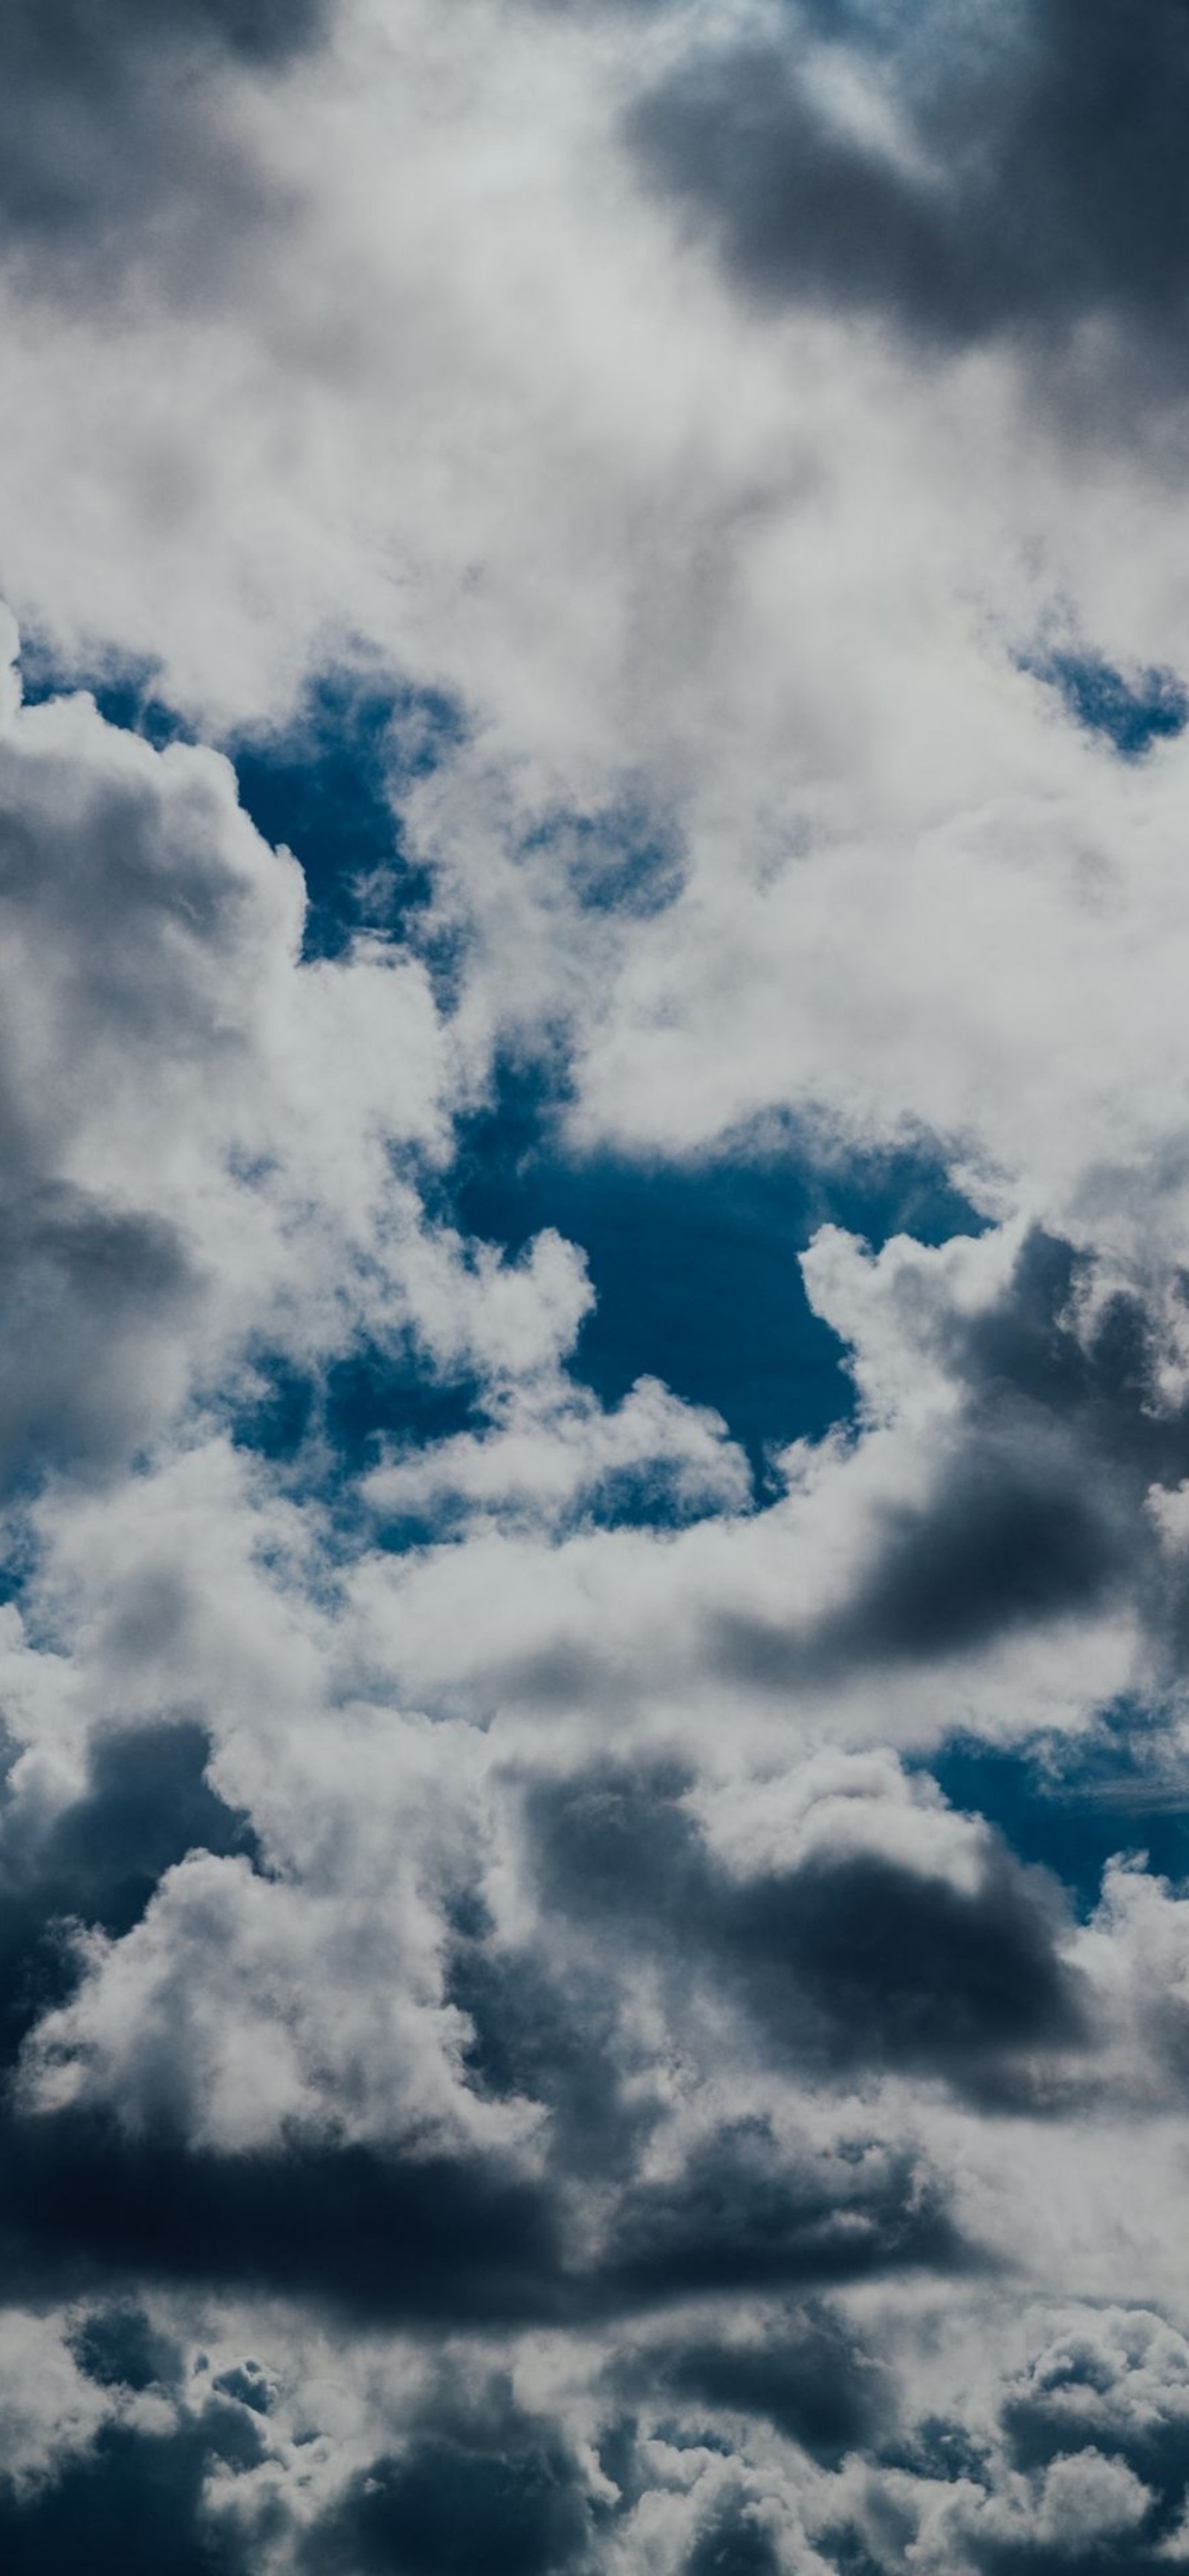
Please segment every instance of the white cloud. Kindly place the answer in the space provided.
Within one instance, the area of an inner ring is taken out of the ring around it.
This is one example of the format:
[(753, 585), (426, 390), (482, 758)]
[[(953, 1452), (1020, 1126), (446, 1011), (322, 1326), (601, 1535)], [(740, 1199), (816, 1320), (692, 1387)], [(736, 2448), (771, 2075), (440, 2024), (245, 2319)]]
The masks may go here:
[(385, 1901), (360, 1885), (356, 1850), (355, 1884), (321, 1897), (309, 1878), (295, 1886), (255, 1875), (246, 1861), (195, 1853), (162, 1879), (143, 1923), (114, 1945), (95, 1935), (83, 1945), (85, 1980), (77, 2000), (44, 2016), (26, 2054), (22, 2081), (33, 2113), (106, 2104), (133, 2135), (164, 2130), (203, 2148), (236, 2154), (282, 2141), (414, 2140), (421, 2145), (529, 2145), (535, 2123), (530, 2107), (485, 2113), (463, 2081), (466, 2018), (442, 1999), (437, 1923), (398, 1882)]
[(482, 1435), (466, 1434), (393, 1458), (367, 1475), (362, 1491), (380, 1519), (419, 1516), (437, 1522), (453, 1509), (479, 1521), (507, 1517), (547, 1527), (600, 1500), (634, 1499), (646, 1506), (652, 1495), (681, 1515), (711, 1510), (738, 1511), (747, 1508), (752, 1486), (746, 1461), (715, 1413), (680, 1402), (657, 1379), (641, 1378), (613, 1411), (605, 1413), (591, 1394), (568, 1383), (514, 1388), (498, 1407), (494, 1428)]
[(72, 2455), (86, 2450), (110, 2409), (110, 2399), (82, 2374), (64, 2341), (60, 2321), (13, 2309), (0, 2313), (0, 2455), (4, 2477), (24, 2489), (52, 2476)]

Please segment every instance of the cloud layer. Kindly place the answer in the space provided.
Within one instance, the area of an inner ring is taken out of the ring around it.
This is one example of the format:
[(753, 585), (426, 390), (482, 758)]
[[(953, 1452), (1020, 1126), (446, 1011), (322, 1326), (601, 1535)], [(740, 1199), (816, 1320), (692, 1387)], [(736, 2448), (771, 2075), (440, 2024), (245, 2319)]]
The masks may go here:
[(12, 2569), (363, 2576), (1155, 2576), (1189, 2557), (1189, 2280), (1180, 2221), (1189, 2072), (1189, 1883), (1181, 1874), (1189, 1537), (1183, 393), (1185, 20), (1175, 0), (922, 9), (347, 0), (308, 6), (14, 6), (0, 30), (0, 590), (0, 1361), (0, 2554)]

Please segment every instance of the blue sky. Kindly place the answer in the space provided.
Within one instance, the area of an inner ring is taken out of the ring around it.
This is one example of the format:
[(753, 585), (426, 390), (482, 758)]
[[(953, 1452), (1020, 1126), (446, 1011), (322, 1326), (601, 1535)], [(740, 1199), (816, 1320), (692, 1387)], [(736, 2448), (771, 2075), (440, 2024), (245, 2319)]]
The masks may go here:
[(0, 2225), (0, 2560), (49, 2576), (771, 2576), (1163, 2576), (1189, 2554), (1189, 2275), (1182, 2219), (1189, 2070), (1189, 1263), (1184, 485), (1189, 55), (1179, 0), (1022, 0), (1009, 11), (692, 0), (167, 0), (19, 0), (0, 20)]

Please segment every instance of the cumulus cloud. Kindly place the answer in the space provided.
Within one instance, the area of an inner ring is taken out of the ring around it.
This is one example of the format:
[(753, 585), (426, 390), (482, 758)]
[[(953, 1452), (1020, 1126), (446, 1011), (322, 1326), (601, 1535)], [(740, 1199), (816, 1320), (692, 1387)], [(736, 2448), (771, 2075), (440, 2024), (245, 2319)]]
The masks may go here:
[[(366, 1336), (420, 1340), (432, 1367), (530, 1372), (567, 1351), (590, 1297), (580, 1253), (546, 1232), (517, 1265), (429, 1220), (414, 1186), (397, 1180), (395, 1154), (441, 1158), (450, 1090), (449, 1050), (424, 970), (412, 958), (365, 945), (341, 963), (300, 962), (303, 886), (293, 859), (263, 842), (238, 804), (230, 765), (208, 751), (175, 745), (160, 753), (100, 719), (92, 700), (78, 696), (11, 712), (1, 752), (6, 993), (3, 1260), (10, 1320), (2, 1417), (8, 1478), (39, 1462), (107, 1465), (139, 1448), (194, 1395), (278, 1348), (299, 1361)], [(353, 1059), (343, 1045), (348, 1027), (362, 1043)]]
[(481, 1436), (469, 1434), (391, 1460), (371, 1472), (364, 1487), (368, 1503), (382, 1521), (409, 1519), (437, 1528), (453, 1512), (468, 1520), (537, 1520), (556, 1525), (587, 1511), (610, 1511), (654, 1497), (658, 1509), (681, 1519), (705, 1510), (746, 1508), (752, 1492), (747, 1464), (737, 1447), (725, 1438), (725, 1423), (706, 1409), (681, 1404), (656, 1380), (640, 1379), (620, 1406), (606, 1414), (589, 1394), (570, 1385), (513, 1391), (498, 1408), (494, 1427)]
[[(1173, 1276), (1158, 1303), (1139, 1278), (1036, 1230), (930, 1253), (907, 1242), (889, 1245), (875, 1263), (853, 1240), (822, 1233), (805, 1258), (806, 1278), (823, 1311), (857, 1339), (854, 1360), (873, 1464), (890, 1433), (900, 1450), (895, 1495), (872, 1492), (866, 1554), (844, 1596), (808, 1638), (730, 1627), (724, 1650), (791, 1685), (815, 1658), (888, 1664), (959, 1655), (1010, 1632), (1087, 1615), (1129, 1597), (1142, 1600), (1154, 1644), (1163, 1603), (1177, 1630), (1176, 1515), (1186, 1441), (1181, 1352), (1184, 1327), (1179, 1280)], [(922, 1430), (929, 1465), (919, 1486), (908, 1461)]]
[[(0, 36), (0, 575), (26, 621), (0, 672), (0, 2238), (0, 2549), (7, 2564), (311, 2576), (486, 2566), (590, 2576), (985, 2576), (1176, 2565), (1189, 2527), (1183, 2157), (1189, 1934), (1173, 1853), (1183, 1790), (1189, 1446), (1185, 1153), (1184, 578), (1170, 501), (1181, 474), (1184, 33), (1178, 10), (1029, 0), (1011, 13), (568, 5), (63, 1), (8, 10)], [(768, 1367), (752, 1268), (713, 1261), (734, 1175), (788, 1308), (806, 1418), (770, 1429), (733, 1400)], [(1071, 1873), (1035, 1788), (1054, 1761), (1100, 1804), (1093, 1866)], [(638, 1346), (634, 1270), (687, 1264), (660, 1356)], [(689, 1223), (665, 1245), (665, 1182), (679, 1168)]]
[[(758, 2025), (764, 2054), (775, 2050), (799, 2070), (902, 2067), (944, 2075), (960, 2087), (1012, 2087), (1011, 2061), (1085, 2045), (1089, 2029), (1076, 1978), (1062, 1960), (1062, 1923), (1055, 1890), (1025, 1877), (983, 1828), (910, 1793), (893, 1765), (841, 1761), (752, 1791), (704, 1798), (699, 1836), (685, 1798), (661, 1777), (590, 1774), (535, 1794), (549, 1908), (605, 1922), (612, 1942), (634, 1937), (659, 1949), (679, 1987), (698, 1972), (726, 1984), (738, 2007)], [(749, 1852), (749, 1822), (760, 1847)]]

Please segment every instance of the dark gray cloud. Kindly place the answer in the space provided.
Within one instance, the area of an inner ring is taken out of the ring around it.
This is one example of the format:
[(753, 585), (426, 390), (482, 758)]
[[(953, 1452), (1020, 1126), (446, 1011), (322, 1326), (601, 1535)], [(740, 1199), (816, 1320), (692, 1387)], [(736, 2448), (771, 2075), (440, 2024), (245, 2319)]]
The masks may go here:
[(477, 2090), (494, 2099), (530, 2098), (548, 2106), (554, 2157), (562, 2169), (599, 2173), (607, 2182), (627, 2178), (655, 2116), (650, 2099), (632, 2088), (631, 2078), (640, 2072), (623, 2040), (616, 1990), (603, 1961), (566, 1959), (564, 1967), (528, 1948), (508, 1954), (477, 1929), (466, 1936), (456, 1932), (450, 1955), (449, 1999), (467, 2014), (473, 2034), (466, 2053), (469, 2078)]
[[(544, 2172), (529, 2176), (502, 2155), (287, 2139), (245, 2158), (192, 2147), (162, 2113), (134, 2136), (110, 2119), (74, 2109), (30, 2114), (14, 2089), (0, 2108), (0, 2251), (11, 2296), (98, 2301), (86, 2340), (87, 2365), (102, 2380), (137, 2385), (166, 2367), (126, 2306), (143, 2284), (193, 2284), (298, 2297), (356, 2320), (400, 2322), (421, 2329), (599, 2321), (690, 2297), (809, 2287), (918, 2267), (952, 2270), (970, 2261), (927, 2160), (916, 2150), (819, 2152), (754, 2120), (705, 2134), (664, 2183), (640, 2181), (641, 2155), (661, 2115), (648, 2046), (626, 2035), (616, 1966), (624, 1942), (647, 1955), (643, 1926), (619, 1898), (652, 1835), (650, 1874), (663, 1938), (681, 1942), (692, 1907), (706, 1914), (705, 1973), (728, 1981), (769, 2039), (828, 2073), (839, 2014), (809, 1990), (839, 1973), (832, 1959), (800, 1971), (781, 1891), (771, 1920), (716, 1872), (665, 1781), (604, 1779), (582, 1783), (537, 1813), (537, 1868), (568, 1873), (570, 1924), (603, 1921), (596, 1957), (576, 1967), (559, 1908), (547, 1951), (501, 1949), (479, 1909), (459, 1905), (453, 1998), (472, 2015), (471, 2081), (488, 2097), (537, 2099), (550, 2112)], [(249, 1824), (209, 1787), (205, 1730), (184, 1720), (97, 1733), (82, 1794), (52, 1816), (9, 1794), (0, 1889), (3, 2048), (10, 2068), (41, 2014), (70, 1995), (78, 1973), (73, 1933), (81, 1925), (120, 1939), (139, 1922), (164, 1872), (194, 1850), (261, 1860)], [(837, 2009), (851, 2014), (857, 1993), (874, 2035), (856, 2054), (864, 2066), (920, 2052), (879, 2026), (880, 1998), (859, 1968)], [(1063, 2001), (1039, 1942), (1026, 1963), (1036, 1983), (1028, 2034), (1044, 2033)], [(595, 2187), (606, 2213), (598, 2244), (574, 2241), (574, 2199)], [(925, 2049), (928, 2064), (978, 2056), (978, 2038), (946, 2027)], [(1014, 1974), (1010, 1904), (986, 1928), (1008, 1953), (1002, 1984)], [(913, 1998), (916, 2015), (953, 2012), (954, 1971), (940, 2008)], [(930, 1968), (922, 1953), (903, 1973), (928, 1992)], [(879, 1944), (895, 1943), (895, 1892)], [(801, 1950), (814, 1959), (812, 1924)]]
[(912, 2536), (912, 2513), (880, 2484), (884, 2468), (966, 2492), (974, 2510), (958, 2512), (951, 2532), (955, 2563), (990, 2576), (1071, 2576), (1152, 2576), (1177, 2558), (1189, 2486), (1189, 2355), (1178, 2329), (1152, 2310), (1087, 2305), (1055, 2313), (1024, 2365), (1012, 2369), (991, 2409), (979, 2407), (975, 2423), (927, 2414), (890, 2439), (876, 2437), (868, 2455), (874, 2466), (863, 2514), (818, 2536), (828, 2562), (852, 2574), (886, 2564), (879, 2540), (897, 2529), (901, 2548)]
[[(597, 2450), (605, 2485), (595, 2488), (559, 2423), (524, 2412), (499, 2374), (477, 2395), (444, 2367), (417, 2410), (404, 2448), (355, 2474), (332, 2508), (314, 2525), (298, 2555), (302, 2576), (372, 2576), (372, 2571), (401, 2570), (401, 2576), (470, 2576), (477, 2563), (496, 2576), (550, 2576), (550, 2571), (606, 2565), (600, 2544), (610, 2539), (615, 2551), (632, 2545), (624, 2530), (635, 2508), (654, 2489), (656, 2473), (640, 2440), (641, 2416), (634, 2411), (618, 2414), (598, 2433)], [(783, 2564), (741, 2476), (715, 2486), (713, 2504), (693, 2531), (683, 2576), (730, 2570), (753, 2576)], [(612, 2373), (618, 2388), (638, 2377), (646, 2414), (665, 2402), (675, 2386), (664, 2355)], [(700, 2442), (698, 2415), (662, 2416), (665, 2434), (691, 2446)], [(823, 2318), (817, 2322), (824, 2350), (831, 2340)]]
[[(874, 316), (941, 348), (1021, 334), (1050, 349), (1083, 320), (1103, 318), (1144, 349), (1157, 372), (1183, 376), (1189, 260), (1189, 170), (1183, 145), (1189, 106), (1189, 22), (1181, 0), (1037, 0), (1009, 14), (986, 6), (948, 24), (930, 15), (925, 46), (915, 11), (899, 27), (843, 10), (792, 15), (783, 41), (743, 37), (683, 59), (634, 110), (629, 134), (642, 171), (708, 228), (737, 278), (760, 294)], [(902, 153), (826, 109), (805, 68), (810, 42), (822, 36), (850, 41), (903, 120), (909, 141)]]
[(967, 2093), (1037, 2107), (1037, 2086), (1031, 2067), (1017, 2057), (1085, 2044), (1090, 2034), (1073, 1979), (1058, 1958), (1058, 1910), (1005, 1853), (992, 1851), (977, 1887), (970, 1892), (870, 1853), (815, 1857), (796, 1872), (751, 1882), (725, 1911), (724, 1926), (751, 2006), (794, 2054), (810, 2054), (816, 2045), (835, 2069), (887, 2066), (941, 2073)]
[(176, 2389), (181, 2379), (184, 2361), (180, 2349), (154, 2327), (145, 2312), (130, 2299), (104, 2305), (88, 2313), (75, 2330), (70, 2347), (81, 2370), (99, 2385), (140, 2392), (152, 2387)]
[(264, 74), (318, 41), (330, 17), (328, 0), (136, 0), (9, 0), (0, 18), (0, 246), (30, 283), (93, 296), (134, 275), (143, 284), (155, 276), (174, 293), (200, 290), (275, 207), (270, 187), (237, 143), (226, 114), (224, 78), (229, 69)]
[(762, 2333), (709, 2339), (692, 2333), (660, 2353), (650, 2347), (638, 2373), (641, 2388), (654, 2394), (659, 2381), (692, 2409), (703, 2408), (761, 2419), (826, 2465), (834, 2467), (849, 2450), (876, 2447), (894, 2416), (895, 2398), (891, 2374), (864, 2347), (823, 2301), (814, 2299), (769, 2313)]
[(4, 15), (4, 41), (13, 60), (40, 64), (47, 79), (70, 80), (89, 71), (94, 79), (129, 47), (196, 44), (217, 47), (248, 60), (282, 60), (311, 41), (327, 20), (326, 0), (8, 0)]
[(308, 2538), (298, 2560), (304, 2576), (380, 2576), (398, 2568), (404, 2576), (472, 2576), (479, 2551), (485, 2576), (553, 2576), (553, 2571), (590, 2565), (591, 2519), (577, 2464), (555, 2429), (528, 2417), (509, 2403), (498, 2422), (456, 2423), (449, 2432), (422, 2433), (400, 2456), (377, 2459), (351, 2480), (344, 2495)]
[[(236, 808), (223, 764), (186, 751), (159, 761), (77, 701), (32, 710), (0, 744), (0, 1276), (0, 1498), (24, 1477), (49, 1470), (95, 1474), (129, 1462), (187, 1397), (215, 1292), (217, 1222), (178, 1140), (180, 1122), (249, 1060), (248, 1016), (237, 1005), (272, 949), (286, 897), (286, 867), (269, 859)], [(215, 1149), (220, 1178), (237, 1169), (229, 1135)]]
[(625, 2196), (605, 2257), (604, 2270), (624, 2301), (646, 2303), (710, 2294), (835, 2284), (908, 2269), (961, 2270), (972, 2261), (945, 2206), (944, 2196), (923, 2160), (909, 2152), (884, 2152), (874, 2141), (823, 2157), (777, 2137), (768, 2119), (755, 2115), (718, 2130), (694, 2148), (680, 2172), (671, 2179), (641, 2182)]
[(120, 1207), (63, 1183), (49, 1183), (0, 1199), (0, 1289), (5, 1327), (0, 1349), (0, 1491), (46, 1469), (103, 1470), (122, 1460), (153, 1426), (163, 1401), (178, 1400), (184, 1385), (182, 1338), (202, 1296), (202, 1269), (178, 1228), (154, 1215)]
[(1078, 1301), (1092, 1285), (1091, 1264), (1068, 1244), (1037, 1231), (1024, 1244), (1013, 1276), (997, 1302), (974, 1317), (946, 1312), (935, 1319), (936, 1352), (961, 1399), (924, 1502), (884, 1510), (849, 1598), (807, 1633), (733, 1615), (716, 1623), (715, 1650), (726, 1670), (781, 1691), (856, 1666), (921, 1661), (977, 1650), (1014, 1631), (1097, 1611), (1124, 1599), (1142, 1600), (1155, 1636), (1182, 1615), (1161, 1568), (1155, 1530), (1142, 1505), (1152, 1483), (1175, 1487), (1189, 1472), (1189, 1408), (1168, 1401), (1159, 1388), (1162, 1339), (1141, 1296), (1121, 1289), (1081, 1321)]
[(685, 2576), (780, 2576), (783, 2556), (770, 2529), (761, 2521), (754, 2505), (742, 2489), (721, 2504), (700, 2533), (686, 2563)]
[(971, 1650), (1010, 1629), (1094, 1609), (1122, 1574), (1117, 1531), (1096, 1497), (1078, 1486), (1075, 1459), (1041, 1436), (1018, 1443), (991, 1429), (942, 1476), (926, 1510), (890, 1516), (886, 1543), (867, 1583), (841, 1620), (836, 1638), (824, 1633), (820, 1647), (849, 1657), (860, 1640), (873, 1660), (927, 1657)]
[(105, 2120), (73, 2113), (22, 2118), (11, 2112), (0, 2134), (0, 2241), (11, 2291), (39, 2297), (97, 2297), (144, 2283), (203, 2283), (237, 2291), (281, 2293), (360, 2319), (440, 2326), (542, 2322), (587, 2304), (592, 2290), (566, 2273), (558, 2210), (548, 2189), (520, 2178), (495, 2158), (376, 2151), (349, 2145), (282, 2146), (247, 2158), (192, 2149), (157, 2132), (130, 2139)]
[(986, 2535), (970, 2543), (970, 2562), (987, 2576), (1167, 2576), (1168, 2560), (1158, 2539), (1149, 2529), (1133, 2535), (1110, 2532), (1097, 2541), (1081, 2542), (1072, 2534), (1052, 2538), (1024, 2538), (1017, 2541), (994, 2539)]
[[(0, 895), (8, 950), (45, 984), (44, 1009), (66, 1003), (77, 1056), (107, 1048), (109, 1064), (129, 1060), (160, 1079), (170, 1042), (216, 1061), (236, 1045), (217, 1021), (218, 1001), (249, 957), (261, 965), (276, 935), (267, 873), (262, 877), (219, 768), (186, 772), (126, 758), (119, 733), (72, 741), (64, 726), (62, 738), (6, 745), (0, 782)], [(23, 1142), (18, 1113), (35, 1136), (47, 1115), (21, 1060), (11, 1070), (12, 1032), (2, 1067), (7, 1156), (15, 1158)]]
[(24, 2117), (10, 2107), (0, 2129), (0, 2252), (12, 2297), (116, 2300), (151, 2282), (296, 2297), (361, 2324), (390, 2323), (429, 2331), (597, 2323), (702, 2295), (735, 2295), (823, 2287), (908, 2270), (964, 2271), (977, 2259), (956, 2228), (938, 2180), (920, 2153), (883, 2149), (875, 2139), (827, 2155), (777, 2137), (764, 2120), (743, 2121), (703, 2139), (671, 2180), (629, 2183), (617, 2195), (600, 2250), (576, 2259), (569, 2237), (568, 2187), (590, 2175), (524, 2178), (499, 2157), (291, 2141), (247, 2158), (190, 2148), (157, 2132), (129, 2138), (107, 2120), (73, 2111)]
[(148, 1726), (110, 1727), (96, 1733), (90, 1748), (87, 1780), (81, 1795), (51, 1817), (0, 1807), (0, 2053), (9, 2064), (40, 2012), (68, 1994), (76, 1975), (65, 1929), (82, 1924), (119, 1938), (140, 1919), (164, 1871), (192, 1850), (257, 1853), (248, 1818), (224, 1805), (206, 1781), (209, 1737), (196, 1721), (180, 1718)]
[[(571, 1971), (565, 1945), (551, 1940), (552, 1961), (500, 1951), (478, 1917), (457, 1941), (461, 1984), (475, 2026), (471, 2078), (488, 2095), (539, 2099), (551, 2112), (544, 2173), (528, 2177), (502, 2156), (288, 2140), (246, 2158), (193, 2148), (163, 2118), (133, 2137), (109, 2119), (75, 2110), (29, 2115), (12, 2094), (0, 2118), (0, 2247), (11, 2295), (117, 2302), (88, 2344), (99, 2376), (129, 2379), (162, 2366), (138, 2347), (123, 2305), (147, 2281), (296, 2296), (360, 2321), (388, 2320), (428, 2330), (602, 2320), (689, 2297), (821, 2285), (915, 2267), (954, 2270), (970, 2262), (928, 2162), (916, 2150), (817, 2152), (752, 2120), (705, 2135), (664, 2184), (639, 2180), (641, 2153), (660, 2116), (646, 2053), (622, 2036), (611, 1927), (589, 1977)], [(120, 1937), (139, 1920), (163, 1871), (192, 1849), (257, 1854), (248, 1826), (208, 1788), (203, 1730), (184, 1721), (99, 1736), (84, 1795), (46, 1826), (22, 1816), (11, 1833), (0, 1917), (8, 2062), (42, 2011), (68, 1994), (75, 1972), (67, 1927), (81, 1922)], [(584, 1790), (601, 1810), (602, 1858), (580, 1795), (553, 1822), (548, 1866), (577, 1864), (571, 1915), (615, 1905), (616, 1862), (647, 1839), (651, 1815), (671, 1848), (659, 1906), (678, 1938), (687, 1900), (709, 1905), (711, 1975), (728, 1975), (757, 2019), (787, 2047), (789, 2015), (819, 2067), (827, 2066), (837, 2016), (806, 2002), (783, 1958), (788, 1923), (739, 1920), (670, 1799), (654, 1794), (632, 1820), (630, 1792), (605, 1781)], [(575, 2250), (572, 2195), (595, 2186), (608, 2212), (599, 2245)], [(1030, 2034), (1059, 2006), (1043, 1983), (1050, 1966), (1038, 1950)], [(948, 2027), (933, 2055), (978, 2050), (964, 2028), (952, 2046)], [(879, 2063), (881, 2038), (863, 1991), (876, 2036), (857, 2056)], [(628, 1825), (608, 1836), (607, 1811), (617, 1800)], [(987, 1931), (1010, 1944), (1010, 1911)], [(583, 1846), (593, 1853), (584, 1891), (578, 1884)], [(838, 2009), (855, 2009), (854, 1979)]]
[(1027, 1870), (988, 1832), (974, 1877), (953, 1878), (923, 1850), (919, 1867), (891, 1848), (818, 1847), (779, 1869), (763, 1867), (741, 1876), (723, 1866), (706, 1847), (671, 1775), (607, 1770), (534, 1792), (531, 1807), (542, 1889), (556, 1913), (599, 1926), (610, 1947), (657, 1954), (668, 1970), (673, 2015), (700, 1979), (724, 1988), (785, 2061), (812, 2078), (896, 2069), (939, 2076), (973, 2098), (1039, 2108), (1053, 2077), (1052, 2057), (1089, 2047), (1092, 2035), (1079, 1988), (1059, 1951), (1067, 1920), (1057, 1886), (1040, 1870)]
[[(863, 2473), (838, 2489), (839, 2519), (814, 2531), (818, 2556), (842, 2576), (871, 2576), (911, 2557), (921, 2510), (933, 2520), (948, 2485), (952, 2563), (991, 2576), (1154, 2576), (1175, 2557), (1189, 2463), (1182, 2340), (1151, 2313), (1088, 2309), (1060, 2320), (1054, 2342), (1012, 2375), (972, 2431), (959, 2417), (912, 2419), (903, 2438), (888, 2428), (905, 2395), (876, 2370), (877, 2404), (844, 2394), (860, 2355), (830, 2311), (815, 2306), (784, 2319), (783, 2342), (797, 2387), (792, 2421), (779, 2408), (781, 2334), (731, 2346), (740, 2368), (694, 2337), (613, 2367), (595, 2400), (597, 2484), (587, 2468), (588, 2414), (577, 2444), (563, 2409), (520, 2402), (508, 2373), (452, 2346), (422, 2375), (391, 2444), (352, 2473), (311, 2523), (296, 2527), (282, 2498), (265, 2490), (233, 2515), (212, 2508), (202, 2486), (213, 2468), (233, 2505), (237, 2481), (268, 2457), (268, 2417), (224, 2390), (234, 2371), (212, 2381), (205, 2361), (135, 2379), (167, 2400), (160, 2433), (108, 2422), (89, 2451), (31, 2490), (0, 2496), (0, 2541), (16, 2569), (79, 2564), (140, 2576), (164, 2566), (242, 2576), (274, 2550), (302, 2576), (470, 2576), (476, 2565), (496, 2576), (593, 2576), (596, 2568), (633, 2562), (637, 2537), (661, 2528), (648, 2512), (688, 2486), (658, 2470), (655, 2442), (699, 2465), (676, 2523), (682, 2576), (765, 2576), (788, 2563), (788, 2493), (736, 2453), (723, 2414), (756, 2412), (800, 2445), (806, 2417), (822, 2426), (816, 2454), (828, 2466), (857, 2450)], [(769, 2376), (746, 2375), (746, 2351), (770, 2356)], [(138, 2342), (135, 2316), (125, 2311), (114, 2339)], [(817, 2367), (827, 2385), (821, 2398), (807, 2383)], [(845, 2391), (831, 2418), (831, 2387)]]
[(203, 2509), (203, 2490), (213, 2464), (239, 2475), (257, 2465), (262, 2449), (243, 2410), (214, 2400), (170, 2432), (150, 2435), (113, 2424), (101, 2429), (93, 2451), (29, 2493), (0, 2487), (0, 2555), (10, 2576), (41, 2576), (85, 2566), (90, 2576), (174, 2576), (248, 2576), (254, 2553), (245, 2535), (228, 2522), (216, 2526)]

